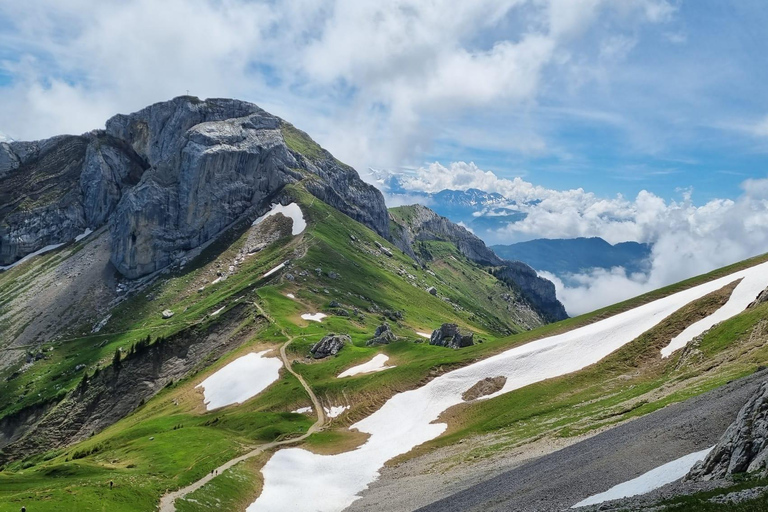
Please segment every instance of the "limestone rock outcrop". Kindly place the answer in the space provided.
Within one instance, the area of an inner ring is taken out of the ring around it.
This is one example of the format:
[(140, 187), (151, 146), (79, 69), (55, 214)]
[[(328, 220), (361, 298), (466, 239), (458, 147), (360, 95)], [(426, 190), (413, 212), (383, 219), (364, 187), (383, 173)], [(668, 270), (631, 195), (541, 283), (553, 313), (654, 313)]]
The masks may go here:
[(717, 444), (703, 461), (696, 464), (687, 475), (686, 480), (696, 481), (722, 479), (740, 473), (753, 473), (765, 477), (768, 473), (768, 381), (763, 383), (760, 387), (740, 410), (735, 421), (730, 425)]
[[(106, 124), (106, 128), (80, 136), (64, 136), (36, 142), (0, 143), (0, 265), (9, 264), (47, 245), (69, 242), (87, 228), (95, 229), (109, 222), (113, 265), (124, 275), (134, 279), (162, 269), (213, 238), (238, 221), (264, 213), (286, 185), (302, 180), (310, 193), (382, 235), (388, 236), (388, 214), (380, 191), (362, 181), (353, 169), (340, 163), (294, 127), (250, 103), (228, 99), (202, 99), (183, 97), (152, 105), (134, 114), (113, 116)], [(300, 151), (304, 146), (314, 148), (307, 155)]]
[(310, 352), (313, 358), (318, 359), (324, 358), (332, 355), (336, 355), (344, 346), (346, 344), (350, 344), (351, 340), (350, 336), (343, 334), (336, 334), (332, 333), (324, 337), (311, 348)]
[(373, 338), (366, 342), (366, 346), (380, 345), (392, 343), (398, 339), (396, 335), (392, 332), (390, 327), (388, 323), (384, 322), (384, 323), (377, 327)]
[(434, 330), (430, 338), (430, 345), (442, 346), (449, 348), (457, 349), (470, 346), (474, 344), (474, 333), (462, 333), (456, 324), (445, 323), (439, 328)]

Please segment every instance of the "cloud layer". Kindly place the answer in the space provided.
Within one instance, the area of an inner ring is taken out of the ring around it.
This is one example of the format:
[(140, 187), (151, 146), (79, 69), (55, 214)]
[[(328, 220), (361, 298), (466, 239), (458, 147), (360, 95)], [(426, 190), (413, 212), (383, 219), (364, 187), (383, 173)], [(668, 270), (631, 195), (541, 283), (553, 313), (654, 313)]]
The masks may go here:
[[(339, 157), (364, 168), (369, 165), (397, 166), (432, 145), (434, 137), (446, 136), (448, 123), (458, 129), (457, 137), (467, 136), (456, 117), (490, 108), (495, 111), (533, 108), (543, 89), (562, 74), (598, 65), (598, 53), (617, 55), (626, 44), (618, 43), (643, 24), (665, 23), (676, 11), (667, 0), (478, 0), (470, 2), (401, 0), (394, 2), (363, 0), (260, 2), (241, 0), (77, 0), (67, 1), (0, 2), (0, 86), (0, 129), (17, 139), (41, 138), (65, 132), (82, 132), (101, 126), (108, 117), (188, 92), (202, 97), (231, 96), (252, 100), (313, 133)], [(606, 33), (592, 43), (590, 29), (599, 22)], [(583, 52), (574, 42), (587, 41)]]
[(536, 238), (602, 237), (611, 243), (634, 241), (653, 244), (650, 273), (627, 275), (624, 269), (598, 270), (580, 275), (569, 276), (564, 280), (548, 275), (557, 285), (559, 295), (570, 314), (580, 314), (747, 258), (768, 251), (768, 179), (748, 179), (741, 184), (742, 194), (735, 199), (715, 199), (700, 205), (695, 205), (690, 191), (682, 191), (679, 200), (669, 201), (643, 190), (633, 200), (618, 196), (607, 199), (581, 189), (559, 191), (537, 186), (520, 178), (503, 179), (470, 163), (457, 162), (446, 167), (436, 162), (402, 178), (404, 189), (436, 192), (443, 189), (466, 190), (472, 188), (499, 193), (514, 202), (514, 207), (528, 214), (524, 219), (511, 224), (491, 235), (490, 243), (508, 243)]

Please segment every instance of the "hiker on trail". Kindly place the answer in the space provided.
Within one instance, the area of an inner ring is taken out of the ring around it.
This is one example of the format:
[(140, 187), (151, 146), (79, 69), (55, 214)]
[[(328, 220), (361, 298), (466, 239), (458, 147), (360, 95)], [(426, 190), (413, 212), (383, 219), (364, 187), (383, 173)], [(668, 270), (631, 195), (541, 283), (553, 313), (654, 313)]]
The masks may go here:
[(114, 482), (111, 479), (109, 483), (110, 490), (113, 489)]

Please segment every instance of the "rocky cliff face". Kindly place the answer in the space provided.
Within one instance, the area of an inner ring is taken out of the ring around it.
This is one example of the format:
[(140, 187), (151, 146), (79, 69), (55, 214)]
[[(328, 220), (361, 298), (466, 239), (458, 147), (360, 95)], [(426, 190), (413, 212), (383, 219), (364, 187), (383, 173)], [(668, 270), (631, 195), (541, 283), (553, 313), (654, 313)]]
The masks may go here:
[(554, 322), (568, 317), (563, 306), (557, 299), (553, 283), (538, 276), (532, 268), (521, 262), (511, 262), (500, 258), (485, 245), (483, 241), (464, 228), (437, 214), (428, 208), (421, 205), (406, 206), (399, 214), (391, 216), (395, 226), (392, 232), (393, 242), (402, 250), (418, 261), (419, 257), (414, 251), (414, 242), (422, 240), (440, 240), (452, 242), (465, 257), (483, 266), (493, 267), (493, 272), (496, 277), (519, 289), (526, 297), (547, 319)]
[[(342, 164), (293, 127), (252, 104), (235, 100), (182, 97), (159, 103), (129, 115), (117, 115), (107, 122), (106, 129), (81, 136), (58, 137), (41, 142), (0, 144), (0, 265), (8, 264), (47, 245), (68, 242), (81, 232), (109, 223), (112, 243), (112, 262), (123, 275), (134, 279), (161, 269), (211, 239), (235, 222), (262, 212), (285, 185), (302, 180), (311, 193), (382, 235), (388, 235), (388, 218), (383, 198), (377, 189), (361, 181), (354, 170)], [(289, 144), (297, 136), (311, 144), (311, 156)]]
[(685, 479), (695, 481), (721, 479), (740, 473), (757, 473), (764, 477), (768, 474), (768, 382), (764, 382), (760, 387), (740, 410), (736, 419), (728, 428), (718, 443), (704, 460), (695, 465)]

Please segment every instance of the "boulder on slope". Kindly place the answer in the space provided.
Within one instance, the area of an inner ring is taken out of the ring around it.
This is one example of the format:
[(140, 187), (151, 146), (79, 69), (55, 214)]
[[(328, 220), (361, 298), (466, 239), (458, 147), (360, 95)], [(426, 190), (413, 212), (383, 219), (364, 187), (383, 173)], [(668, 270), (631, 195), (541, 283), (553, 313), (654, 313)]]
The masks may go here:
[(430, 345), (433, 345), (456, 349), (474, 345), (474, 333), (462, 333), (456, 324), (445, 323), (439, 328), (434, 330), (430, 338)]
[(391, 329), (388, 323), (385, 322), (376, 329), (375, 333), (374, 338), (370, 339), (366, 344), (367, 346), (388, 344), (395, 341), (398, 339), (391, 330)]
[(324, 337), (311, 348), (310, 352), (313, 358), (318, 359), (324, 358), (332, 355), (336, 355), (347, 343), (351, 343), (351, 339), (349, 335), (332, 333)]

